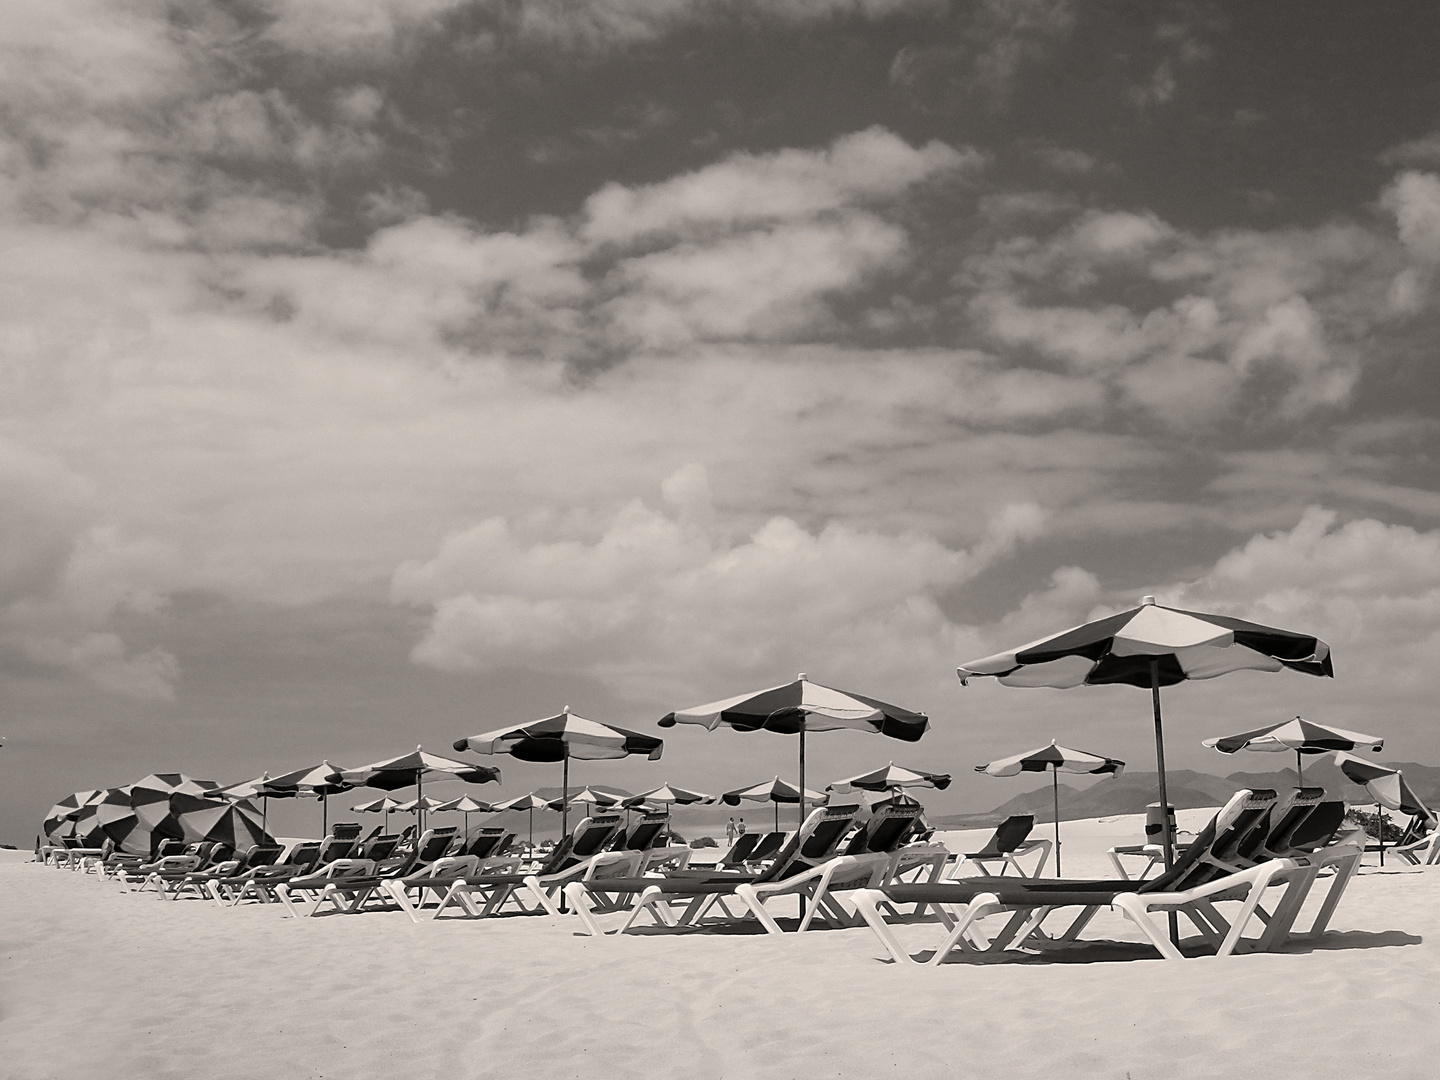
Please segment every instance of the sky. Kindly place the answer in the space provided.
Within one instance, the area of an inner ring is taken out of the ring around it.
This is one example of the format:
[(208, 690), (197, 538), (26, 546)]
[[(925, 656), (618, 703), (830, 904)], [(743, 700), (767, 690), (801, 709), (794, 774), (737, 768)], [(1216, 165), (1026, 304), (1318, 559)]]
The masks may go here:
[[(637, 790), (667, 781), (710, 792), (795, 772), (795, 739), (654, 724), (663, 713), (807, 675), (930, 714), (933, 729), (916, 745), (845, 730), (809, 738), (810, 786), (892, 761), (957, 776), (927, 803), (940, 812), (989, 808), (1034, 783), (975, 776), (971, 766), (1053, 740), (1155, 768), (1148, 695), (1127, 687), (1027, 690), (957, 681), (955, 665), (1136, 604), (1142, 595), (1318, 635), (1332, 646), (1336, 679), (1245, 672), (1164, 692), (1167, 764), (1221, 773), (1282, 763), (1219, 758), (1199, 740), (1300, 715), (1385, 736), (1387, 760), (1439, 762), (1440, 384), (1440, 81), (1432, 65), (1440, 8), (1420, 0), (1371, 7), (1333, 0), (1149, 4), (1030, 0), (258, 0), (231, 4), (58, 0), (0, 9), (0, 840), (30, 844), (45, 809), (67, 793), (175, 770), (224, 783), (330, 760), (346, 767), (560, 711), (665, 735), (663, 760), (584, 763), (575, 779)], [(499, 798), (558, 782), (554, 767), (500, 760), (504, 782), (471, 793)]]

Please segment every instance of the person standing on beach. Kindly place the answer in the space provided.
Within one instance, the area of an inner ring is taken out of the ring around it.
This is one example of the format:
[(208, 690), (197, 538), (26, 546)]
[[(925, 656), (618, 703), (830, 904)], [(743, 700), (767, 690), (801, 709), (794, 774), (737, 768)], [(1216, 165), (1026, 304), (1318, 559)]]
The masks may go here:
[(733, 847), (737, 836), (737, 830), (735, 818), (731, 816), (726, 826), (727, 846)]
[(743, 817), (741, 817), (738, 822), (736, 827), (737, 829), (737, 838), (746, 834), (746, 826)]

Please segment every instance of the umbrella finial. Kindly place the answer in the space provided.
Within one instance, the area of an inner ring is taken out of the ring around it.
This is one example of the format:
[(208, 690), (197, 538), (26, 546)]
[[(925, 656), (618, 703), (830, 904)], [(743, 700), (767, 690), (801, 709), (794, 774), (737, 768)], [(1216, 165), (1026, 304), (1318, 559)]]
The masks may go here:
[(797, 681), (806, 681), (808, 675), (804, 672), (800, 672), (797, 677)]
[(562, 713), (567, 715), (571, 712), (570, 707), (568, 704), (563, 707)]
[(1156, 598), (1152, 595), (1144, 595), (1141, 601), (1142, 606), (1151, 605), (1156, 605)]

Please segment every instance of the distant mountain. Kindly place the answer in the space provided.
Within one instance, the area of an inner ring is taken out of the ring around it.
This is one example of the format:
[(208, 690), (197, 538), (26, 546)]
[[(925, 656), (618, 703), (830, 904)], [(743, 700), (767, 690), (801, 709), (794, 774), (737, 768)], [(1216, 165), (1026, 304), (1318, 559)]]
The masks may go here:
[[(1059, 787), (1061, 821), (1144, 813), (1148, 804), (1158, 801), (1156, 774), (1129, 770), (1116, 779), (1100, 781), (1082, 791), (1061, 783)], [(1167, 792), (1170, 802), (1179, 809), (1222, 805), (1237, 789), (1263, 787), (1284, 791), (1297, 785), (1294, 767), (1266, 772), (1236, 772), (1224, 777), (1188, 770), (1167, 771)], [(964, 828), (992, 826), (1012, 814), (1034, 814), (1037, 823), (1053, 821), (1051, 785), (1047, 784), (1019, 795), (985, 813), (938, 816), (932, 820), (937, 827)], [(1362, 806), (1373, 801), (1363, 786), (1351, 784), (1328, 755), (1305, 760), (1304, 781), (1307, 786), (1323, 786), (1329, 797)], [(1440, 767), (1386, 762), (1387, 767), (1399, 768), (1412, 788), (1429, 807), (1440, 810)]]

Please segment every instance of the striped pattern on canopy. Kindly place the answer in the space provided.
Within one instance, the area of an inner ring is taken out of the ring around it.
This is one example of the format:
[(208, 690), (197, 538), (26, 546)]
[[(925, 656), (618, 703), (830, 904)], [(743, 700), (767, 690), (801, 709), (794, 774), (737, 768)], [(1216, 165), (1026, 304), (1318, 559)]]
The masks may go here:
[(539, 762), (558, 762), (568, 758), (587, 760), (616, 759), (639, 754), (651, 760), (660, 759), (664, 740), (584, 718), (571, 712), (567, 706), (562, 713), (538, 721), (497, 729), (455, 741), (454, 750), (469, 750), (490, 755), (507, 754), (520, 760)]
[(672, 785), (668, 782), (648, 791), (640, 793), (624, 800), (624, 807), (636, 807), (646, 803), (668, 805), (685, 805), (715, 802), (715, 798), (710, 795), (685, 789)]
[(1163, 688), (1186, 680), (1207, 679), (1238, 670), (1280, 671), (1285, 668), (1317, 676), (1334, 677), (1328, 644), (1317, 638), (1221, 615), (1198, 613), (1150, 603), (1030, 643), (1017, 649), (971, 661), (956, 669), (963, 683), (976, 676), (992, 676), (1005, 685), (1068, 688), (1083, 685), (1122, 683), (1149, 689), (1152, 685), (1151, 659), (1158, 660), (1158, 682)]
[(388, 795), (354, 805), (351, 809), (353, 812), (370, 813), (387, 813), (398, 809), (402, 804)]
[[(760, 802), (771, 802), (779, 804), (797, 804), (800, 800), (799, 787), (782, 780), (777, 776), (771, 781), (723, 793), (719, 800), (729, 805), (739, 805), (741, 801)], [(806, 788), (805, 797), (807, 804), (819, 805), (826, 803), (828, 795)]]
[(659, 722), (660, 727), (671, 727), (680, 723), (700, 725), (712, 731), (723, 724), (739, 731), (766, 730), (783, 734), (795, 734), (801, 731), (827, 731), (847, 728), (878, 733), (907, 742), (918, 741), (929, 727), (929, 717), (873, 698), (836, 689), (809, 680), (803, 674), (793, 682), (667, 714)]
[(1369, 750), (1379, 753), (1383, 748), (1384, 739), (1346, 729), (1319, 724), (1297, 716), (1294, 719), (1229, 736), (1202, 740), (1202, 745), (1213, 748), (1222, 753), (1235, 754), (1242, 750), (1270, 752), (1293, 752), (1309, 755), (1314, 755), (1337, 751)]
[(150, 855), (154, 844), (154, 839), (150, 830), (143, 825), (132, 806), (130, 786), (107, 789), (101, 801), (96, 804), (96, 822), (103, 835), (125, 853), (146, 856)]
[(1363, 785), (1376, 802), (1392, 810), (1413, 815), (1421, 815), (1434, 824), (1437, 818), (1409, 786), (1400, 770), (1381, 766), (1344, 752), (1336, 752), (1335, 758), (1336, 763), (1348, 779), (1357, 784)]
[(1123, 761), (1094, 754), (1059, 745), (1053, 741), (1047, 746), (976, 766), (974, 771), (998, 777), (1014, 776), (1024, 772), (1042, 772), (1053, 770), (1087, 774), (1108, 774), (1119, 777), (1126, 765)]
[(546, 800), (533, 791), (514, 798), (493, 804), (493, 811), (500, 812), (515, 810), (532, 811), (540, 809), (560, 810), (560, 800)]
[(58, 802), (47, 812), (42, 824), (42, 833), (51, 843), (60, 844), (63, 840), (75, 838), (74, 823), (82, 808), (93, 804), (103, 797), (104, 791), (92, 789), (69, 794)]
[(345, 770), (325, 759), (321, 764), (300, 768), (274, 777), (264, 776), (263, 789), (255, 794), (270, 798), (285, 798), (305, 795), (326, 796), (350, 790), (357, 785), (342, 778)]
[(451, 811), (467, 813), (480, 812), (490, 812), (495, 809), (492, 804), (476, 800), (467, 794), (458, 798), (444, 802), (433, 808), (438, 812), (446, 812)]
[(337, 771), (328, 778), (332, 784), (344, 783), (355, 787), (364, 786), (388, 791), (414, 785), (422, 778), (437, 777), (453, 777), (469, 783), (479, 784), (500, 781), (500, 769), (430, 754), (418, 747), (414, 752), (351, 769)]
[(827, 786), (827, 790), (844, 794), (856, 789), (874, 792), (891, 791), (911, 787), (929, 787), (942, 790), (948, 787), (951, 782), (951, 775), (913, 770), (895, 765), (892, 761), (882, 768), (837, 781)]
[(448, 801), (431, 796), (421, 796), (417, 798), (398, 803), (394, 807), (395, 812), (408, 812), (412, 813), (421, 810), (429, 812), (448, 808)]
[(214, 781), (195, 779), (180, 773), (151, 774), (130, 786), (130, 803), (140, 824), (154, 836), (183, 840), (184, 834), (172, 807), (171, 798), (176, 794), (204, 798), (219, 787)]
[(238, 852), (243, 852), (257, 844), (271, 842), (272, 838), (265, 829), (261, 812), (249, 801), (197, 797), (183, 793), (176, 793), (171, 799), (173, 813), (183, 832), (183, 839), (191, 843), (210, 841), (221, 843)]

